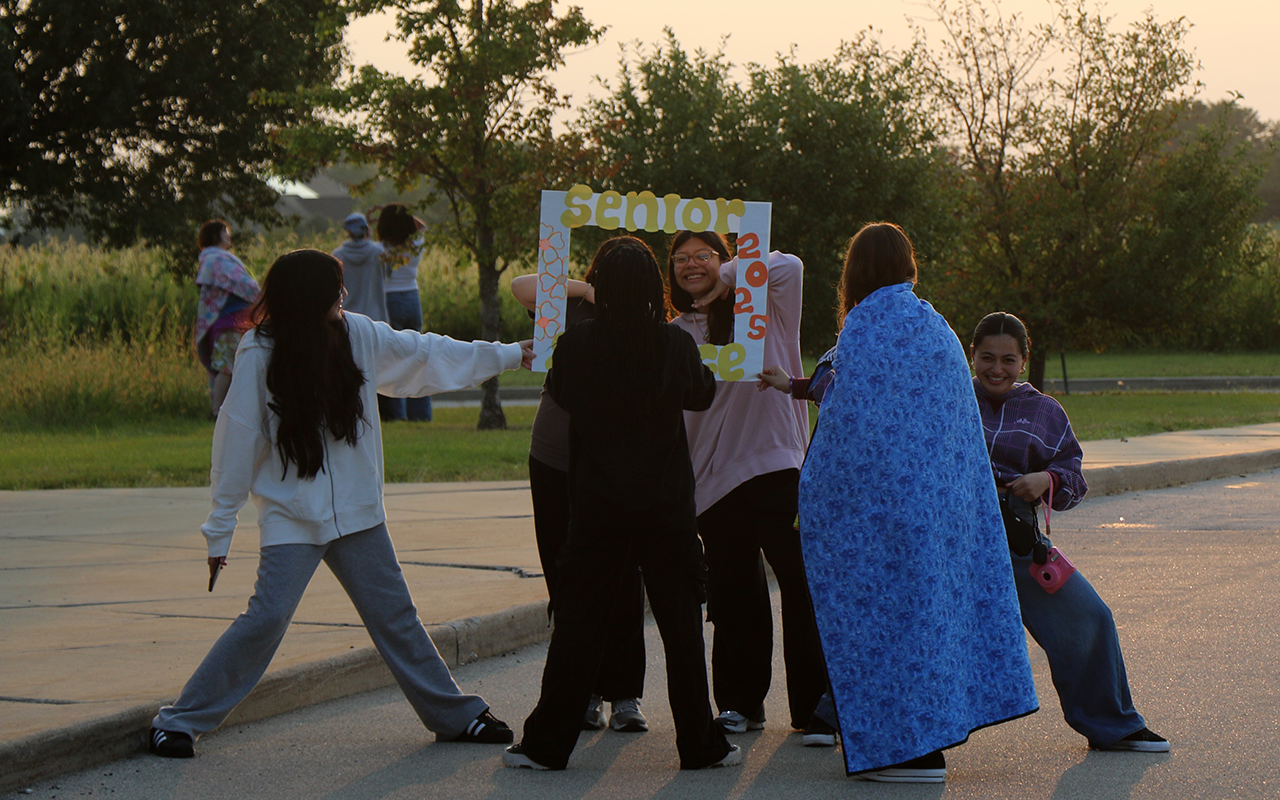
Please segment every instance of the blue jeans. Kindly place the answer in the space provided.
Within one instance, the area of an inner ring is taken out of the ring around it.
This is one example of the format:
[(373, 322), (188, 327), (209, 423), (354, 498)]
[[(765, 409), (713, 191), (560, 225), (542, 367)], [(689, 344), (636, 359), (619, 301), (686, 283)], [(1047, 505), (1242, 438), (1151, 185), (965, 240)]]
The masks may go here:
[(1045, 651), (1066, 722), (1093, 743), (1102, 745), (1111, 744), (1145, 727), (1145, 722), (1133, 705), (1117, 631), (1111, 611), (1082, 574), (1077, 572), (1054, 594), (1047, 593), (1028, 572), (1033, 559), (1026, 557), (1011, 556), (1016, 589), (1024, 624), (1035, 640)]
[[(396, 292), (388, 292), (385, 296), (389, 323), (394, 330), (413, 330), (421, 333), (423, 324), (420, 299), (416, 289)], [(394, 398), (379, 395), (378, 401), (380, 418), (385, 421), (432, 421), (432, 405), (430, 397), (410, 398)]]
[[(1080, 572), (1076, 572), (1054, 595), (1044, 591), (1030, 574), (1031, 556), (1020, 557), (1011, 555), (1015, 584), (1024, 625), (1046, 653), (1052, 678), (1067, 723), (1091, 742), (1101, 745), (1111, 744), (1145, 727), (1145, 722), (1133, 705), (1115, 623), (1110, 609)], [(831, 694), (828, 690), (813, 713), (832, 727), (839, 727)]]

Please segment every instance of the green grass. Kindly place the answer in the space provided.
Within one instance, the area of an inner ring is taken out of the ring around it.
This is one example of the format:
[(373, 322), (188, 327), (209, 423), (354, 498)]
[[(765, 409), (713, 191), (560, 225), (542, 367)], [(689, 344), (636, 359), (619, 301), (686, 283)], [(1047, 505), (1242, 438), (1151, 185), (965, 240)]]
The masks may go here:
[[(207, 485), (212, 422), (171, 420), (148, 423), (127, 423), (108, 427), (5, 432), (0, 450), (0, 490)], [(526, 479), (529, 432), (535, 407), (506, 407), (508, 431), (476, 432), (477, 408), (436, 409), (433, 423), (394, 423), (383, 426), (386, 481), (393, 482), (516, 480)], [(1243, 392), (1235, 393), (1118, 393), (1061, 397), (1080, 439), (1088, 440), (1130, 437), (1177, 430), (1225, 427), (1280, 421), (1280, 394)]]
[[(1113, 352), (1105, 351), (1101, 353), (1086, 352), (1065, 354), (1068, 379), (1087, 378), (1181, 377), (1208, 376), (1269, 376), (1280, 375), (1280, 353), (1264, 352), (1233, 352), (1219, 353), (1175, 351), (1141, 351)], [(1046, 364), (1046, 379), (1058, 379), (1062, 377), (1061, 360), (1057, 352), (1047, 353)]]
[(1184, 393), (1166, 392), (1144, 392), (1140, 393), (1105, 393), (1081, 395), (1056, 396), (1068, 414), (1078, 438), (1084, 440), (1127, 438), (1180, 430), (1193, 430), (1280, 422), (1280, 394), (1261, 392)]
[[(177, 419), (145, 423), (127, 423), (106, 428), (18, 431), (5, 432), (0, 450), (0, 490), (180, 486), (207, 486), (213, 422)], [(536, 408), (524, 406), (504, 408), (510, 428), (504, 431), (475, 431), (479, 408), (436, 409), (433, 423), (392, 423), (384, 426), (384, 456), (386, 481), (395, 482), (510, 480), (527, 478), (529, 431)]]

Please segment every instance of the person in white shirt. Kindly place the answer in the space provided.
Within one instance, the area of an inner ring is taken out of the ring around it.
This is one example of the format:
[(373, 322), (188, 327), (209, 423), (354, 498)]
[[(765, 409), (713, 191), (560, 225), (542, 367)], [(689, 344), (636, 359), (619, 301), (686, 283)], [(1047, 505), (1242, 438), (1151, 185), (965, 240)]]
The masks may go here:
[(298, 250), (278, 257), (265, 278), (261, 298), (252, 310), (256, 326), (243, 336), (230, 388), (214, 429), (211, 476), (213, 508), (201, 529), (207, 541), (211, 581), (226, 563), (239, 509), (251, 495), (258, 509), (261, 546), (256, 584), (247, 608), (220, 637), (172, 705), (162, 707), (151, 725), (150, 751), (165, 757), (192, 757), (196, 738), (217, 727), (260, 680), (280, 643), (309, 581), (322, 560), (329, 566), (356, 607), (377, 649), (425, 726), (443, 740), (499, 744), (512, 742), (511, 728), (491, 715), (482, 697), (461, 693), (420, 621), (387, 531), (382, 489), (382, 440), (376, 413), (376, 392), (400, 396), (468, 388), (508, 369), (532, 365), (532, 343), (463, 343), (435, 334), (393, 330), (389, 325), (343, 310), (343, 270), (340, 261), (318, 250)]
[[(383, 284), (387, 316), (386, 321), (396, 330), (408, 329), (420, 332), (423, 328), (423, 317), (417, 277), (418, 269), (425, 244), (425, 222), (412, 214), (404, 204), (392, 203), (382, 206), (375, 206), (369, 213), (377, 213), (375, 228), (379, 243), (384, 248), (381, 257), (385, 275)], [(380, 396), (378, 401), (380, 417), (385, 421), (431, 422), (433, 415), (431, 397), (392, 398)]]

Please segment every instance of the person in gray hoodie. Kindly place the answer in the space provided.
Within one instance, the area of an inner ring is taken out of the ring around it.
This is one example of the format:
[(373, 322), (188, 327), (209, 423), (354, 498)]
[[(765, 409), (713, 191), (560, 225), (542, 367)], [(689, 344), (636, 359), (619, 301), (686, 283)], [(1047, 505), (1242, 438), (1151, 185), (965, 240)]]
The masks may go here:
[(384, 247), (370, 238), (370, 228), (366, 215), (352, 212), (344, 221), (343, 226), (350, 238), (331, 253), (343, 264), (343, 278), (348, 294), (343, 306), (346, 310), (364, 315), (376, 321), (389, 322), (385, 298), (384, 283), (386, 274), (382, 258)]

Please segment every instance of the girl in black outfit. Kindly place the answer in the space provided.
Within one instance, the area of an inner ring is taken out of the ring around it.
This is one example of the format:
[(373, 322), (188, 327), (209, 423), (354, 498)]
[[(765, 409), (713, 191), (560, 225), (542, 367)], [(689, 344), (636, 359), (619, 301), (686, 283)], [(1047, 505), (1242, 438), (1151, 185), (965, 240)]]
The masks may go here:
[(573, 326), (560, 337), (547, 383), (552, 399), (570, 414), (569, 488), (571, 513), (568, 538), (561, 551), (555, 631), (549, 648), (538, 705), (525, 722), (523, 741), (503, 754), (506, 766), (564, 770), (576, 742), (601, 662), (600, 643), (620, 592), (620, 575), (630, 562), (639, 564), (666, 653), (669, 694), (682, 769), (739, 764), (742, 755), (713, 723), (707, 683), (698, 578), (700, 553), (696, 530), (693, 478), (682, 411), (706, 409), (717, 389), (690, 336), (666, 322), (663, 283), (655, 258), (646, 244), (630, 236), (604, 242), (594, 259), (596, 317)]
[[(599, 642), (603, 655), (595, 686), (582, 724), (583, 730), (598, 730), (608, 724), (612, 730), (634, 733), (648, 731), (648, 723), (640, 708), (646, 665), (644, 638), (644, 589), (638, 566), (633, 562), (619, 574), (622, 587), (605, 637)], [(528, 465), (537, 547), (549, 595), (548, 614), (553, 615), (559, 605), (559, 555), (569, 533), (570, 505), (568, 474), (570, 457), (569, 414), (554, 402), (545, 383), (532, 427)], [(565, 329), (595, 316), (594, 268), (588, 270), (582, 281), (568, 280), (566, 286)], [(536, 308), (538, 274), (515, 277), (510, 287), (513, 295), (532, 315)], [(610, 702), (612, 715), (605, 717), (604, 701)]]

